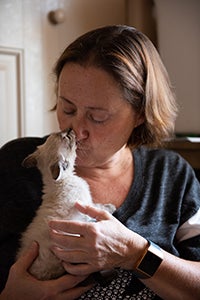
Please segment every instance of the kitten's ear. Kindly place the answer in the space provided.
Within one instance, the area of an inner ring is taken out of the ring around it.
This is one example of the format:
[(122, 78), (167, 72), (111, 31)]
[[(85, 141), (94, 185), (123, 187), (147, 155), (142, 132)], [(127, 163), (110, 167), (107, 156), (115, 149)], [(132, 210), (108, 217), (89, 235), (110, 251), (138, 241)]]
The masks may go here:
[(22, 166), (27, 168), (36, 167), (37, 165), (37, 161), (36, 156), (34, 153), (29, 155), (23, 160), (22, 165)]
[(56, 180), (56, 181), (61, 179), (65, 170), (67, 169), (69, 164), (68, 163), (67, 161), (57, 161), (56, 163), (50, 166), (50, 169), (52, 176), (53, 179)]

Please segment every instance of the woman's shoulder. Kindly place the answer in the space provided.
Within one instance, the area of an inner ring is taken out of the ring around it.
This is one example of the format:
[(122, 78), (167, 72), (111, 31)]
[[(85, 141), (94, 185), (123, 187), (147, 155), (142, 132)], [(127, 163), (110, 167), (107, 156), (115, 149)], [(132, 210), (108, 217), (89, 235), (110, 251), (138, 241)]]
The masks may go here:
[(41, 203), (42, 187), (42, 182), (40, 174), (37, 168), (33, 168), (27, 169), (22, 166), (22, 161), (26, 156), (34, 151), (36, 147), (44, 142), (46, 138), (34, 137), (27, 137), (23, 138), (18, 138), (7, 143), (0, 148), (0, 263), (1, 267), (0, 278), (0, 291), (6, 282), (6, 280), (8, 271), (15, 259), (16, 250), (18, 247), (18, 241), (21, 233), (28, 225), (32, 219), (38, 207)]
[[(1, 226), (3, 223), (3, 231), (0, 230), (0, 239), (11, 232), (14, 234), (22, 231), (22, 230), (32, 218), (36, 209), (41, 202), (42, 186), (41, 174), (37, 168), (25, 168), (22, 166), (22, 162), (26, 156), (33, 152), (35, 148), (44, 142), (45, 138), (33, 137), (26, 137), (24, 138), (19, 138), (6, 143), (0, 150), (0, 201), (0, 214)], [(4, 231), (6, 227), (8, 230)]]
[(164, 148), (153, 148), (141, 147), (135, 151), (135, 155), (137, 159), (138, 158), (142, 159), (143, 162), (148, 164), (148, 166), (151, 165), (159, 165), (172, 166), (172, 164), (175, 165), (190, 167), (189, 163), (178, 153), (172, 150)]
[(39, 145), (43, 143), (46, 139), (48, 137), (44, 136), (46, 137), (23, 137), (14, 139), (10, 141), (9, 141), (0, 148), (0, 153), (6, 153), (9, 151), (23, 150), (35, 148)]
[(44, 137), (28, 137), (18, 138), (10, 141), (3, 145), (0, 149), (0, 165), (2, 169), (5, 165), (5, 167), (8, 167), (8, 164), (13, 166), (17, 164), (23, 160), (27, 155), (33, 152), (36, 148), (38, 146), (44, 143), (44, 142), (47, 137), (46, 136)]
[(178, 180), (183, 182), (194, 181), (198, 181), (196, 176), (195, 171), (191, 165), (178, 153), (172, 150), (167, 149), (163, 148), (151, 149), (145, 147), (141, 147), (134, 152), (135, 164), (137, 166), (142, 170), (144, 175), (145, 173), (145, 178), (154, 174), (154, 178), (168, 178), (169, 181)]

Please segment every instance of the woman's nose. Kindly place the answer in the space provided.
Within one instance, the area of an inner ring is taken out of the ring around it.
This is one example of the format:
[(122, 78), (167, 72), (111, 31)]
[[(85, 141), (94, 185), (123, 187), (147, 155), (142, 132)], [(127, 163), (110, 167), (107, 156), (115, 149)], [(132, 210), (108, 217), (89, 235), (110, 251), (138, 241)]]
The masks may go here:
[(88, 130), (81, 128), (75, 128), (73, 129), (76, 135), (76, 137), (77, 141), (81, 141), (84, 140), (88, 138), (89, 134)]
[(83, 118), (74, 118), (72, 122), (71, 127), (74, 131), (76, 135), (77, 140), (80, 141), (88, 138), (89, 134), (89, 131), (87, 127), (86, 122)]

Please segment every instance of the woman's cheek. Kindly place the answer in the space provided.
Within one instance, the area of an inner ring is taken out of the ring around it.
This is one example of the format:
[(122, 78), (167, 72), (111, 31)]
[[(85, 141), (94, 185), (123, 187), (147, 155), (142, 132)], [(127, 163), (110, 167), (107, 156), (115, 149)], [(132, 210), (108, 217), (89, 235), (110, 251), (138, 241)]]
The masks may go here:
[(59, 109), (57, 109), (57, 118), (60, 130), (64, 130), (69, 127), (69, 122), (66, 117), (66, 116), (61, 113)]

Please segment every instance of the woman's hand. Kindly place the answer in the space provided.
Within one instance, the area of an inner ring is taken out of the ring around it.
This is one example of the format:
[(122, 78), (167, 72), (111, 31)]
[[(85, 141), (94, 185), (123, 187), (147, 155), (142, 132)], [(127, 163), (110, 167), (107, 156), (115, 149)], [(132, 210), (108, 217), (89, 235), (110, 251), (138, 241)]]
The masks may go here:
[(97, 271), (119, 267), (127, 269), (132, 269), (144, 250), (147, 244), (146, 240), (137, 234), (128, 229), (109, 213), (101, 209), (99, 209), (89, 206), (83, 206), (77, 203), (76, 208), (83, 213), (88, 215), (96, 220), (97, 222), (60, 221), (56, 220), (50, 221), (49, 225), (51, 229), (50, 234), (53, 244), (52, 250), (58, 258), (59, 258), (63, 261), (63, 265), (66, 271), (74, 275), (83, 275), (90, 274)]
[[(87, 214), (98, 221), (97, 222), (85, 223), (87, 222), (65, 221), (50, 221), (50, 233), (53, 243), (52, 251), (61, 259), (66, 270), (71, 274), (88, 274), (102, 270), (111, 269), (115, 267), (120, 267), (124, 269), (134, 269), (134, 267), (144, 252), (144, 250), (147, 246), (147, 241), (139, 235), (133, 232), (128, 229), (110, 214), (102, 210), (78, 204), (75, 206), (83, 213)], [(191, 299), (191, 294), (194, 299), (199, 299), (200, 293), (199, 279), (200, 277), (200, 263), (181, 259), (163, 250), (164, 256), (164, 260), (152, 278), (143, 280), (144, 284), (147, 286), (163, 299), (182, 299), (187, 300)]]
[(84, 286), (76, 286), (80, 283), (85, 279), (85, 276), (81, 276), (65, 275), (56, 280), (42, 281), (38, 280), (32, 276), (27, 271), (31, 265), (38, 254), (38, 247), (37, 243), (33, 243), (32, 245), (25, 255), (19, 259), (11, 268), (5, 289), (3, 291), (0, 296), (0, 300), (38, 300), (42, 299), (63, 300), (69, 299), (72, 300), (77, 298), (85, 292), (92, 287), (92, 285)]

